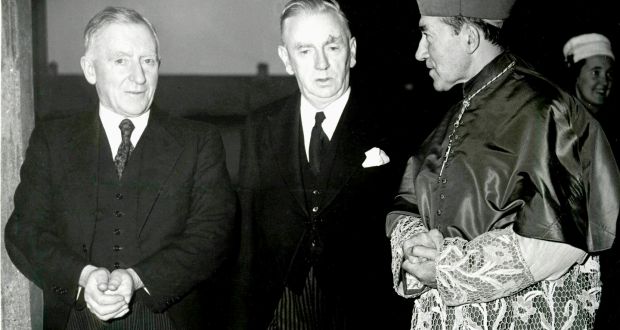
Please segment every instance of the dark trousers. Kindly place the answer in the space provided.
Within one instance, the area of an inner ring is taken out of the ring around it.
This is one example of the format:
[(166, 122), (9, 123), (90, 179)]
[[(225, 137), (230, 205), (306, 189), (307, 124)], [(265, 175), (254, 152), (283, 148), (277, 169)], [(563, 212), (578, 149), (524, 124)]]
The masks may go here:
[(133, 299), (130, 303), (130, 310), (126, 315), (119, 319), (115, 319), (108, 321), (103, 321), (99, 319), (86, 308), (80, 311), (72, 309), (67, 326), (66, 330), (97, 330), (101, 329), (118, 330), (170, 330), (175, 329), (172, 322), (167, 313), (155, 313), (150, 310), (138, 299)]
[(302, 290), (298, 293), (286, 287), (279, 302), (268, 330), (319, 330), (344, 329), (344, 321), (339, 312), (338, 303), (328, 298), (317, 282), (313, 269), (311, 267)]

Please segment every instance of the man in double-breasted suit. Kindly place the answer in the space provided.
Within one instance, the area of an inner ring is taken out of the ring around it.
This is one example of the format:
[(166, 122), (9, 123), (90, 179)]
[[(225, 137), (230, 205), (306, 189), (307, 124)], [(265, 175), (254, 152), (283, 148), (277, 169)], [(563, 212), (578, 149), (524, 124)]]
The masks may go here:
[(209, 125), (171, 117), (150, 108), (157, 83), (159, 63), (159, 46), (156, 32), (145, 18), (129, 8), (109, 7), (94, 16), (85, 29), (86, 51), (81, 63), (86, 79), (97, 88), (100, 103), (98, 110), (64, 119), (36, 123), (21, 171), (21, 182), (15, 194), (15, 209), (6, 226), (6, 245), (9, 255), (19, 270), (44, 291), (44, 326), (48, 329), (97, 329), (109, 326), (113, 329), (202, 329), (210, 316), (203, 304), (211, 298), (201, 295), (201, 288), (216, 271), (228, 254), (235, 207), (235, 200), (224, 161), (224, 152), (219, 134)]
[(286, 5), (281, 17), (282, 43), (278, 51), (288, 73), (296, 76), (300, 92), (256, 111), (248, 117), (242, 154), (240, 193), (242, 216), (241, 273), (246, 294), (238, 296), (247, 307), (236, 315), (239, 329), (341, 329), (377, 327), (388, 328), (395, 323), (392, 313), (396, 303), (390, 292), (390, 265), (387, 241), (380, 232), (384, 229), (381, 219), (390, 200), (389, 193), (398, 188), (397, 163), (389, 158), (389, 140), (384, 136), (377, 118), (372, 116), (369, 107), (349, 86), (349, 72), (356, 62), (356, 40), (351, 36), (346, 19), (335, 1), (293, 0)]

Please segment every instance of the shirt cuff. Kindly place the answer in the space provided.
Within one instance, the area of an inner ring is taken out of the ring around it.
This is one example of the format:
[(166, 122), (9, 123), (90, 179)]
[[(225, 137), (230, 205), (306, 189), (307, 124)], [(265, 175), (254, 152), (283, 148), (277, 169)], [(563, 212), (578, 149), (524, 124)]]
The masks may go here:
[(586, 252), (582, 250), (565, 243), (548, 241), (520, 236), (515, 233), (523, 258), (531, 273), (535, 281), (550, 280), (556, 280), (566, 273), (574, 264), (583, 262), (587, 256)]
[(92, 272), (93, 271), (97, 269), (98, 268), (92, 265), (86, 265), (82, 270), (79, 279), (79, 283), (78, 283), (80, 287), (85, 287), (86, 285), (87, 280), (89, 276)]
[(91, 272), (97, 269), (98, 268), (92, 265), (86, 265), (81, 271), (78, 283), (78, 289), (76, 297), (76, 301), (78, 300), (80, 295), (83, 288), (86, 284), (86, 282)]
[(402, 269), (402, 265), (404, 257), (403, 243), (420, 233), (429, 231), (418, 217), (401, 215), (398, 220), (391, 234), (390, 241), (392, 253), (392, 270), (394, 290), (400, 295), (406, 298), (414, 297), (418, 296), (428, 289), (412, 275)]
[(388, 238), (391, 237), (392, 233), (399, 223), (401, 219), (403, 219), (407, 217), (417, 218), (421, 218), (420, 215), (413, 213), (405, 211), (393, 211), (389, 213), (388, 214), (386, 218), (386, 234)]
[(131, 276), (133, 280), (134, 284), (134, 290), (138, 290), (143, 288), (150, 296), (150, 293), (146, 287), (145, 286), (138, 274), (131, 268), (126, 269)]

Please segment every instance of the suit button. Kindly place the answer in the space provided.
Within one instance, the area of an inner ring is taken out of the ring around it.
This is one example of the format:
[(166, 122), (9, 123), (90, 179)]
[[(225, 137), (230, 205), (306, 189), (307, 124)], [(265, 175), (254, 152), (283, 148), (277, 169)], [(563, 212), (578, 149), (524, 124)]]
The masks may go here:
[(319, 208), (316, 206), (312, 208), (312, 212), (316, 213), (316, 211), (317, 213)]
[(124, 248), (118, 245), (114, 245), (113, 248), (114, 251), (120, 251)]
[(115, 235), (119, 235), (121, 234), (121, 230), (119, 228), (115, 228), (113, 231), (113, 232)]
[(312, 193), (314, 195), (319, 195), (320, 193), (320, 191), (318, 190), (313, 190)]
[(116, 193), (115, 196), (116, 199), (118, 200), (122, 200), (124, 196), (122, 196), (124, 195), (120, 193)]
[(441, 200), (445, 199), (446, 195), (445, 197), (445, 194), (441, 193), (440, 195), (440, 199), (443, 199)]
[(447, 183), (447, 179), (444, 178), (442, 181), (443, 184), (446, 184)]
[(88, 251), (86, 246), (84, 243), (82, 246), (82, 250), (84, 253), (88, 253), (86, 252)]
[(113, 213), (116, 217), (120, 217), (119, 218), (123, 216), (123, 212), (119, 211), (120, 210), (117, 210), (113, 211)]
[(440, 209), (437, 210), (437, 215), (440, 216), (441, 216), (442, 212), (442, 210)]
[(119, 262), (115, 262), (114, 264), (114, 268), (117, 269), (121, 268), (120, 267), (120, 263)]

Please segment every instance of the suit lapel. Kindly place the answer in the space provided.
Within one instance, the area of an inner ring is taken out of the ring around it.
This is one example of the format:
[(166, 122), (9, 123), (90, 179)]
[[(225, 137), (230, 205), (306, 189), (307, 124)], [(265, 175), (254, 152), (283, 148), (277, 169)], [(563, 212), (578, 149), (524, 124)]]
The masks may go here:
[(269, 126), (270, 138), (267, 144), (271, 149), (273, 157), (275, 158), (283, 178), (301, 209), (307, 213), (301, 175), (300, 160), (301, 154), (299, 148), (300, 143), (299, 139), (300, 135), (300, 94), (288, 99), (284, 106), (268, 116)]
[(75, 207), (75, 221), (81, 227), (85, 238), (92, 238), (96, 218), (97, 202), (98, 172), (99, 140), (100, 134), (105, 134), (102, 130), (99, 120), (97, 110), (78, 118), (76, 123), (69, 132), (68, 142), (63, 145), (60, 154), (66, 156), (66, 169), (64, 181), (69, 190), (65, 195)]
[(139, 197), (137, 217), (137, 232), (139, 236), (146, 223), (152, 208), (172, 171), (173, 168), (182, 152), (183, 148), (171, 133), (167, 124), (166, 115), (153, 111), (152, 110), (148, 125), (138, 143), (143, 149), (140, 176), (140, 181), (142, 184)]
[(353, 175), (358, 171), (362, 169), (362, 163), (365, 157), (364, 153), (363, 136), (359, 134), (360, 130), (359, 114), (351, 95), (349, 100), (341, 117), (330, 143), (331, 145), (328, 154), (323, 162), (330, 171), (321, 180), (322, 189), (325, 193), (322, 200), (323, 210), (332, 202)]

